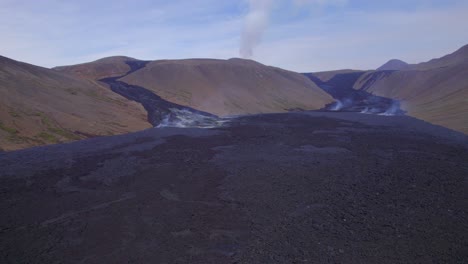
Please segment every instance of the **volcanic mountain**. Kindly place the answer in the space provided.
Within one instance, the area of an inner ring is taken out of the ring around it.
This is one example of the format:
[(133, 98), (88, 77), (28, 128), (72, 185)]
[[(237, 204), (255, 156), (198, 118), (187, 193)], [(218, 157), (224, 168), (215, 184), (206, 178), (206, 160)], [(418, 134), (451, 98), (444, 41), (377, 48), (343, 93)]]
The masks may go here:
[(9, 150), (52, 143), (65, 142), (88, 137), (125, 133), (159, 125), (163, 122), (176, 122), (182, 121), (197, 126), (211, 126), (216, 121), (213, 115), (230, 115), (271, 112), (283, 112), (292, 109), (320, 109), (333, 99), (301, 74), (263, 65), (254, 61), (237, 59), (225, 60), (197, 59), (184, 60), (144, 61), (122, 56), (101, 59), (93, 62), (70, 66), (57, 67), (52, 70), (0, 57), (0, 92), (2, 96), (0, 106), (0, 149)]
[[(133, 85), (144, 88), (154, 93), (167, 101), (222, 116), (230, 115), (277, 112), (283, 112), (289, 109), (318, 109), (331, 102), (332, 98), (307, 78), (300, 74), (273, 67), (267, 66), (251, 60), (235, 59), (226, 60), (204, 59), (170, 60), (149, 61), (132, 70), (124, 64), (135, 63), (135, 59), (123, 57), (111, 57), (89, 63), (55, 68), (56, 70), (95, 80), (121, 75), (118, 80), (129, 85)], [(128, 70), (128, 74), (121, 74)]]
[(463, 132), (468, 134), (468, 105), (466, 101), (468, 97), (468, 44), (455, 52), (446, 56), (423, 63), (408, 65), (404, 67), (402, 63), (388, 63), (379, 68), (381, 70), (361, 72), (347, 70), (304, 74), (338, 99), (342, 100), (338, 95), (345, 98), (356, 98), (360, 100), (348, 101), (351, 108), (359, 103), (358, 111), (368, 105), (372, 107), (375, 101), (367, 99), (377, 97), (396, 101), (403, 111), (410, 115), (432, 123), (440, 125)]
[(409, 64), (403, 61), (396, 59), (392, 59), (377, 69), (378, 71), (391, 70), (404, 70), (409, 68), (410, 66)]
[(12, 60), (4, 57), (0, 57), (0, 149), (8, 150), (53, 143), (64, 142), (101, 135), (112, 135), (141, 130), (151, 126), (146, 120), (145, 110), (140, 105), (114, 93), (96, 82), (79, 78), (52, 70)]
[(366, 72), (355, 70), (339, 70), (335, 71), (312, 73), (305, 73), (304, 75), (317, 84), (321, 88), (335, 98), (336, 102), (329, 104), (325, 107), (326, 110), (352, 112), (358, 112), (370, 114), (391, 115), (401, 115), (405, 113), (400, 108), (399, 102), (396, 100), (375, 95), (365, 91), (358, 91), (353, 88), (353, 84)]
[(412, 65), (411, 66), (412, 69), (419, 70), (424, 70), (440, 68), (454, 66), (454, 65), (466, 63), (468, 59), (468, 44), (467, 44), (456, 51), (450, 54), (446, 55), (442, 57), (433, 59), (427, 62), (423, 62), (418, 64)]
[(463, 132), (468, 134), (468, 105), (467, 101), (468, 95), (468, 44), (457, 51), (451, 54), (438, 59), (434, 59), (428, 62), (412, 65), (407, 70), (395, 71), (371, 71), (364, 74), (358, 79), (354, 85), (355, 89), (369, 92), (381, 96), (395, 99), (400, 101), (403, 109), (410, 115), (427, 121)]
[[(426, 110), (433, 109), (431, 119), (437, 112), (463, 129), (467, 111), (460, 103), (466, 100), (466, 63), (444, 59), (425, 70), (375, 71), (347, 71), (301, 75), (248, 60), (215, 60), (199, 59), (168, 61), (143, 61), (125, 57), (112, 57), (89, 63), (50, 70), (2, 58), (0, 70), (0, 94), (2, 143), (14, 140), (26, 144), (41, 144), (97, 135), (117, 133), (154, 126), (158, 127), (137, 132), (0, 153), (0, 263), (342, 263), (463, 263), (468, 258), (466, 208), (468, 138), (464, 134), (402, 114), (399, 103), (412, 114), (416, 113), (407, 104)], [(332, 95), (338, 102), (327, 107), (341, 105), (339, 111), (287, 111), (299, 108), (319, 109), (331, 101)], [(287, 112), (221, 117), (215, 115), (274, 112)], [(190, 127), (172, 127), (188, 123)]]

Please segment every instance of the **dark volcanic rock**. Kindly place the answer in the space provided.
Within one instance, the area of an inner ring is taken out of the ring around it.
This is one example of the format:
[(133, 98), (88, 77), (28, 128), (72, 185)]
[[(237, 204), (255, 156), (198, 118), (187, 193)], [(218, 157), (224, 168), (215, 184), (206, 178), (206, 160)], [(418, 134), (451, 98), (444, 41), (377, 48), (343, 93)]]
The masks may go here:
[[(374, 95), (364, 90), (355, 90), (353, 87), (356, 82), (365, 72), (358, 71), (356, 72), (352, 72), (338, 73), (328, 80), (323, 81), (313, 73), (305, 73), (304, 75), (306, 76), (326, 92), (330, 94), (337, 101), (326, 105), (325, 110), (348, 112), (359, 112), (369, 114), (396, 115), (402, 115), (406, 113), (400, 109), (400, 101), (389, 98)], [(388, 73), (388, 71), (383, 71), (382, 74)]]
[(467, 136), (405, 116), (388, 117), (350, 113), (301, 112), (284, 114), (256, 115), (232, 119), (228, 126), (216, 129), (152, 129), (127, 135), (92, 139), (68, 144), (56, 145), (0, 154), (0, 255), (0, 263), (463, 263), (468, 257), (468, 227), (466, 201), (466, 182), (468, 153)]
[(148, 122), (155, 126), (167, 126), (190, 127), (216, 127), (221, 120), (218, 116), (205, 112), (194, 109), (190, 107), (184, 106), (170, 102), (161, 98), (153, 92), (143, 87), (128, 84), (119, 80), (123, 77), (145, 67), (150, 62), (146, 61), (126, 61), (125, 63), (130, 67), (130, 71), (125, 74), (125, 75), (100, 79), (100, 81), (108, 84), (112, 91), (128, 99), (139, 103), (144, 107), (147, 112), (147, 116)]
[(145, 88), (138, 86), (128, 84), (117, 80), (118, 78), (111, 77), (103, 79), (100, 81), (107, 83), (113, 91), (123, 96), (128, 99), (141, 103), (147, 112), (148, 114), (148, 122), (155, 126), (161, 125), (164, 121), (169, 122), (174, 122), (180, 120), (180, 113), (185, 113), (189, 116), (195, 116), (204, 117), (203, 120), (208, 120), (210, 125), (218, 120), (218, 117), (212, 114), (201, 111), (188, 107), (169, 102), (163, 99), (159, 96)]

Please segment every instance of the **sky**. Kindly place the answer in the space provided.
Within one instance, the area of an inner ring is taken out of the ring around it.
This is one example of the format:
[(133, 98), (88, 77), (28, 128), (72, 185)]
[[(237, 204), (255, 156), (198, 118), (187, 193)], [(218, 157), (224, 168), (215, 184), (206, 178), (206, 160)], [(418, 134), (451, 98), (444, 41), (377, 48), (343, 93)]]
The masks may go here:
[(394, 0), (390, 1), (370, 0), (149, 0), (115, 0), (111, 1), (79, 0), (0, 0), (0, 55), (45, 67), (82, 63), (110, 56), (123, 55), (146, 60), (196, 58), (213, 58), (226, 59), (234, 57), (250, 58), (265, 64), (300, 72), (308, 72), (341, 69), (375, 69), (390, 59), (396, 58), (412, 63), (421, 62), (450, 53), (468, 43), (468, 0)]

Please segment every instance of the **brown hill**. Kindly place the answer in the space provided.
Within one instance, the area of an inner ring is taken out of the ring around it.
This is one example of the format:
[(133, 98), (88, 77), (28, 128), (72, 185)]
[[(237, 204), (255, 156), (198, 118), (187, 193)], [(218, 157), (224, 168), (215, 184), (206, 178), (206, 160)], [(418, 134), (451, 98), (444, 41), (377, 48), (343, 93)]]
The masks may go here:
[(256, 113), (281, 112), (294, 108), (311, 109), (319, 109), (333, 99), (307, 78), (301, 74), (263, 65), (254, 61), (238, 59), (223, 60), (205, 59), (189, 59), (185, 60), (166, 60), (149, 62), (145, 67), (119, 79), (129, 84), (145, 87), (165, 99), (169, 101), (219, 115), (226, 115)]
[(402, 70), (409, 69), (410, 65), (407, 63), (403, 61), (396, 59), (392, 59), (378, 68), (377, 70), (381, 71), (388, 70)]
[[(318, 109), (331, 102), (332, 98), (320, 89), (307, 78), (297, 73), (263, 65), (254, 61), (238, 59), (222, 60), (206, 59), (168, 60), (153, 61), (148, 63), (142, 69), (131, 69), (127, 64), (138, 60), (126, 57), (111, 57), (88, 63), (53, 68), (59, 71), (63, 71), (88, 79), (97, 80), (107, 77), (124, 76), (119, 80), (126, 83), (143, 87), (171, 102), (191, 107), (218, 115), (225, 115), (272, 112), (282, 112), (288, 109)], [(131, 70), (135, 71), (125, 76), (123, 75)]]
[(71, 74), (84, 78), (95, 80), (97, 80), (108, 77), (114, 77), (121, 76), (125, 74), (131, 70), (128, 64), (125, 63), (128, 61), (139, 61), (133, 58), (122, 56), (115, 56), (101, 59), (91, 62), (74, 65), (66, 66), (61, 66), (53, 68), (54, 70)]
[(342, 70), (304, 74), (317, 83), (328, 85), (332, 80), (334, 93), (346, 92), (349, 87), (383, 97), (400, 100), (402, 109), (410, 115), (432, 123), (440, 125), (463, 132), (468, 133), (468, 82), (468, 44), (455, 52), (440, 58), (398, 69), (370, 71), (364, 72), (358, 79), (352, 78), (357, 73), (350, 70)]
[(412, 66), (412, 70), (408, 70), (389, 72), (372, 71), (365, 74), (354, 85), (355, 89), (361, 89), (373, 93), (377, 95), (391, 98), (401, 100), (403, 109), (407, 111), (409, 115), (425, 120), (432, 123), (448, 127), (466, 133), (468, 133), (468, 46), (466, 46), (454, 53), (441, 58), (422, 63)]
[(97, 135), (119, 134), (139, 130), (150, 127), (143, 109), (139, 104), (129, 101), (92, 81), (81, 79), (56, 71), (16, 61), (0, 56), (0, 149), (10, 150), (32, 146), (61, 142), (65, 142)]
[(436, 58), (429, 61), (416, 64), (407, 64), (406, 62), (396, 59), (391, 60), (383, 65), (377, 69), (378, 71), (389, 70), (427, 70), (439, 68), (447, 67), (466, 62), (468, 59), (468, 45), (465, 45), (456, 51), (452, 53), (439, 58)]
[(466, 62), (468, 59), (468, 45), (465, 45), (456, 51), (440, 58), (433, 59), (427, 62), (419, 63), (420, 64), (411, 65), (411, 69), (418, 70), (426, 70), (431, 69), (451, 66), (462, 63)]

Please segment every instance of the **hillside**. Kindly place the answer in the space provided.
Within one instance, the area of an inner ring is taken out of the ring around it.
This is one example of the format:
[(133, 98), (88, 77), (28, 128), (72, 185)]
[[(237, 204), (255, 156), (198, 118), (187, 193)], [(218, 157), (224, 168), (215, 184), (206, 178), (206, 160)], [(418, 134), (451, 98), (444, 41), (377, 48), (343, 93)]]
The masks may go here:
[(391, 70), (389, 71), (400, 70), (427, 70), (446, 67), (454, 66), (454, 65), (466, 62), (468, 59), (468, 45), (465, 45), (454, 52), (450, 54), (424, 62), (419, 63), (415, 64), (409, 64), (403, 61), (397, 59), (393, 59), (389, 61), (377, 69), (377, 71), (386, 71)]
[(81, 79), (56, 71), (12, 60), (4, 57), (0, 57), (0, 149), (9, 150), (60, 142), (67, 142), (79, 139), (101, 135), (112, 135), (136, 131), (151, 127), (147, 121), (144, 109), (138, 104), (130, 101), (114, 93), (108, 89), (92, 81)]
[[(349, 108), (361, 109), (353, 105), (358, 103), (361, 108), (366, 106), (362, 102), (354, 98), (367, 94), (400, 101), (400, 106), (407, 114), (435, 124), (441, 125), (468, 134), (468, 44), (453, 53), (430, 61), (417, 64), (411, 64), (404, 68), (404, 63), (388, 63), (379, 68), (380, 70), (364, 72), (345, 70), (311, 73), (305, 73), (308, 77), (340, 101), (344, 95)], [(358, 90), (356, 93), (350, 92), (350, 88)], [(371, 104), (374, 101), (365, 99)]]
[[(223, 60), (207, 59), (188, 59), (186, 60), (164, 60), (147, 62), (144, 67), (138, 68), (118, 80), (125, 83), (142, 87), (154, 93), (167, 101), (219, 115), (229, 115), (272, 112), (283, 112), (293, 108), (310, 109), (318, 109), (331, 102), (332, 98), (301, 74), (263, 65), (254, 61), (238, 59)], [(73, 66), (59, 67), (55, 69), (95, 80), (105, 77), (110, 73), (109, 78), (124, 72), (124, 68), (130, 72), (130, 68), (121, 67), (123, 63), (133, 63), (122, 57), (107, 58), (93, 62)], [(117, 60), (115, 68), (108, 62)]]
[(455, 52), (441, 58), (432, 60), (428, 62), (413, 65), (410, 70), (388, 72), (374, 71), (368, 72), (360, 77), (353, 87), (356, 89), (363, 90), (377, 95), (396, 99), (401, 101), (403, 109), (407, 111), (409, 115), (419, 118), (432, 123), (440, 125), (466, 133), (468, 132), (468, 46), (465, 46)]

